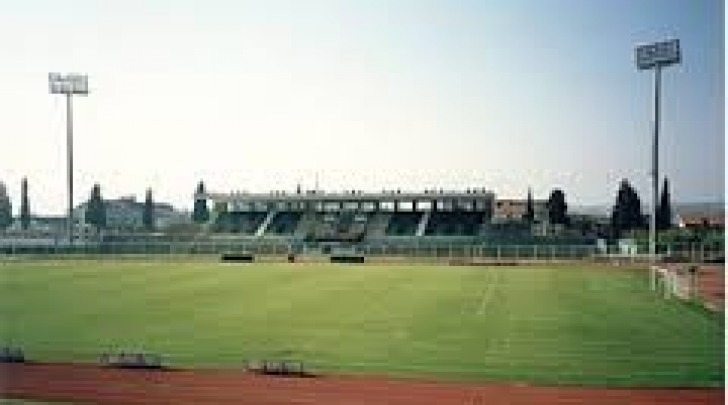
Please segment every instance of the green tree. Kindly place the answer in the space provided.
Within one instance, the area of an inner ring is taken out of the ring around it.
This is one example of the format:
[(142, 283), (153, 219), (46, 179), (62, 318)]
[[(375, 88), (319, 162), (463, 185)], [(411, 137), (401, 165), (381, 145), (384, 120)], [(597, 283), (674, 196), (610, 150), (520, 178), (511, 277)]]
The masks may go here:
[(523, 220), (527, 223), (531, 224), (534, 222), (535, 218), (534, 205), (533, 201), (531, 188), (529, 187), (528, 191), (526, 204), (526, 208), (525, 212), (523, 216)]
[(671, 228), (672, 224), (672, 210), (671, 206), (668, 179), (664, 178), (662, 191), (660, 201), (656, 213), (656, 226), (658, 230), (666, 230)]
[(20, 218), (21, 228), (26, 231), (29, 227), (31, 218), (30, 211), (30, 206), (29, 202), (28, 193), (27, 178), (23, 177), (21, 184), (21, 197)]
[(144, 228), (150, 231), (154, 229), (154, 208), (152, 191), (150, 187), (146, 192), (145, 202), (144, 202), (142, 219)]
[(560, 189), (557, 188), (552, 191), (547, 202), (547, 206), (549, 218), (549, 222), (552, 224), (568, 225), (567, 209), (568, 209), (564, 192)]
[(90, 198), (89, 198), (85, 214), (85, 222), (95, 226), (98, 231), (106, 227), (106, 215), (105, 204), (102, 198), (99, 184), (95, 184), (92, 189)]
[(208, 222), (210, 216), (207, 204), (207, 200), (204, 196), (205, 191), (204, 184), (201, 180), (197, 187), (195, 195), (194, 206), (192, 216), (193, 221), (200, 224)]
[(642, 212), (641, 202), (637, 193), (627, 180), (623, 179), (620, 184), (617, 194), (615, 204), (612, 210), (611, 221), (613, 236), (618, 239), (624, 231), (644, 228), (646, 222)]
[(0, 182), (0, 230), (3, 230), (7, 228), (11, 225), (13, 221), (12, 212), (12, 207), (9, 195), (7, 193), (6, 185), (2, 182)]

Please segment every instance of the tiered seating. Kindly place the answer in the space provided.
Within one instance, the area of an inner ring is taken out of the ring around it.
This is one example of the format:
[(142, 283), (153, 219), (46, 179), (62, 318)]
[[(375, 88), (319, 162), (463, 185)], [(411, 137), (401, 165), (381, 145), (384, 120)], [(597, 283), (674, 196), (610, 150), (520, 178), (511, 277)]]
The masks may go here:
[(358, 241), (362, 240), (366, 232), (366, 227), (368, 220), (368, 215), (363, 213), (345, 212), (340, 213), (325, 213), (318, 217), (313, 229), (308, 238), (319, 241)]
[(318, 240), (335, 240), (336, 238), (335, 226), (336, 220), (336, 215), (332, 213), (327, 214), (318, 215), (315, 221), (312, 225), (312, 229), (308, 234), (309, 239)]
[(303, 214), (299, 212), (279, 212), (273, 219), (266, 230), (265, 235), (293, 235)]
[(482, 212), (459, 211), (445, 212), (439, 212), (433, 212), (425, 230), (425, 235), (440, 236), (476, 236), (480, 231), (483, 224), (484, 216)]
[(361, 213), (356, 213), (351, 220), (349, 226), (348, 233), (353, 236), (359, 239), (363, 238), (367, 230), (368, 220), (369, 222), (369, 216)]
[(267, 214), (266, 212), (227, 212), (229, 213), (220, 214), (216, 220), (215, 225), (215, 229), (222, 232), (228, 232), (253, 235), (265, 218)]
[(417, 230), (417, 227), (423, 214), (420, 212), (397, 212), (392, 214), (386, 229), (386, 234), (392, 236), (414, 236)]
[(386, 234), (386, 230), (391, 217), (391, 213), (387, 212), (376, 212), (371, 214), (367, 225), (366, 238), (375, 240), (383, 238)]
[[(280, 211), (271, 216), (262, 236), (295, 236), (313, 241), (343, 241), (354, 242), (363, 240), (368, 233), (376, 232), (381, 236), (476, 236), (480, 234), (486, 217), (484, 212), (462, 211), (433, 211), (429, 213), (423, 212), (406, 211), (381, 213), (372, 213), (353, 211), (306, 213), (298, 211)], [(219, 215), (214, 224), (215, 231), (250, 235), (254, 235), (267, 218), (268, 212), (230, 212)]]

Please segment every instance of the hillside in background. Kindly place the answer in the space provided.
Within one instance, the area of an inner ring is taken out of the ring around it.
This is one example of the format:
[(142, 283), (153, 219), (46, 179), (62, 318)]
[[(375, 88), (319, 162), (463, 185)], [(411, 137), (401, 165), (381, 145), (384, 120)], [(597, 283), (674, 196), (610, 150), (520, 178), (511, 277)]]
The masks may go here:
[[(725, 216), (725, 204), (722, 202), (683, 202), (673, 204), (673, 210), (678, 214), (685, 216)], [(612, 205), (583, 205), (577, 206), (569, 207), (569, 212), (573, 214), (578, 214), (594, 216), (609, 216), (611, 213)], [(647, 214), (649, 210), (649, 205), (646, 204), (642, 206)]]

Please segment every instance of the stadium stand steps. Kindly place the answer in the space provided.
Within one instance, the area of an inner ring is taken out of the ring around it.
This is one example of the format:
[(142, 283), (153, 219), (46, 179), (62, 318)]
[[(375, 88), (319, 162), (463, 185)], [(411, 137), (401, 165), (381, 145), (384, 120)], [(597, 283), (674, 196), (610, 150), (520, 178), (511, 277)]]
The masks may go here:
[(416, 236), (420, 237), (424, 235), (432, 213), (431, 211), (426, 211), (422, 217), (418, 225), (417, 231), (416, 232)]
[(278, 212), (274, 210), (270, 211), (269, 211), (262, 223), (259, 225), (255, 232), (255, 236), (259, 237), (263, 235), (271, 222)]

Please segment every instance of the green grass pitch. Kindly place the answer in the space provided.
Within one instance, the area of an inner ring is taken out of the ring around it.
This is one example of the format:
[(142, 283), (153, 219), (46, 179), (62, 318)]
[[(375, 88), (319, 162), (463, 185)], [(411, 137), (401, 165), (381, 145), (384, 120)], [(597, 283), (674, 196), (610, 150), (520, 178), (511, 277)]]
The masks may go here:
[(322, 372), (367, 373), (447, 379), (500, 380), (564, 384), (675, 386), (721, 386), (724, 380), (723, 317), (677, 300), (664, 300), (647, 288), (647, 273), (604, 267), (574, 266), (481, 267), (378, 265), (314, 265), (128, 262), (120, 261), (22, 261), (0, 264), (0, 344), (20, 345), (31, 359), (51, 361), (95, 361), (97, 354), (108, 349), (140, 349), (162, 353), (173, 366), (240, 367), (245, 359), (297, 359)]

